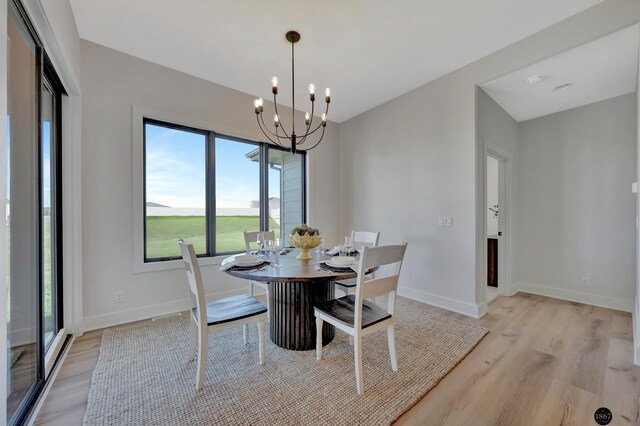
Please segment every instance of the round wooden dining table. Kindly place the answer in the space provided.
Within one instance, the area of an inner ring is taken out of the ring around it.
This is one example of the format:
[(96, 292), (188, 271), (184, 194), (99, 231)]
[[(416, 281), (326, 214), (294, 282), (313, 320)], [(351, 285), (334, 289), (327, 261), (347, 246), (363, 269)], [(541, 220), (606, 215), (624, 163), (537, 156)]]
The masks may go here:
[[(300, 260), (296, 258), (298, 251), (294, 250), (287, 254), (280, 256), (280, 267), (270, 265), (262, 270), (236, 270), (232, 268), (225, 271), (230, 275), (240, 278), (268, 283), (268, 302), (270, 321), (270, 339), (277, 345), (288, 350), (310, 350), (315, 349), (316, 341), (316, 329), (313, 305), (333, 299), (335, 295), (334, 281), (348, 279), (356, 277), (356, 272), (348, 269), (343, 272), (335, 272), (317, 268), (321, 262), (332, 258), (322, 253), (315, 253), (311, 260)], [(324, 322), (322, 333), (323, 346), (332, 341), (335, 335), (335, 327)], [(233, 256), (223, 260), (223, 265), (233, 260)]]

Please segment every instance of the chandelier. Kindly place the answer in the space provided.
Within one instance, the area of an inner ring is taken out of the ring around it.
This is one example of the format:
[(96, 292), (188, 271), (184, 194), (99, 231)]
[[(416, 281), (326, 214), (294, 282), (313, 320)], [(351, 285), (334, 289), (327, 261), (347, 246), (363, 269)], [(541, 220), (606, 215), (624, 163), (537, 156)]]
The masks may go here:
[[(275, 114), (273, 120), (273, 131), (268, 127), (263, 118), (263, 99), (259, 98), (254, 100), (256, 118), (261, 131), (269, 141), (282, 147), (290, 149), (291, 153), (295, 154), (298, 148), (303, 145), (309, 140), (317, 138), (308, 138), (321, 129), (320, 137), (305, 151), (313, 149), (320, 143), (324, 136), (327, 120), (331, 92), (329, 88), (325, 88), (325, 97), (326, 107), (325, 111), (322, 115), (321, 122), (314, 127), (315, 88), (314, 84), (308, 84), (309, 98), (311, 102), (311, 112), (305, 113), (305, 120), (304, 133), (300, 134), (296, 134), (295, 121), (295, 64), (294, 45), (301, 39), (301, 35), (295, 31), (289, 31), (285, 34), (285, 38), (291, 43), (292, 95), (292, 107), (291, 130), (287, 132), (278, 112), (277, 96), (278, 92), (278, 78), (273, 76), (272, 83), (272, 89)], [(286, 140), (290, 141), (289, 148), (281, 142)]]

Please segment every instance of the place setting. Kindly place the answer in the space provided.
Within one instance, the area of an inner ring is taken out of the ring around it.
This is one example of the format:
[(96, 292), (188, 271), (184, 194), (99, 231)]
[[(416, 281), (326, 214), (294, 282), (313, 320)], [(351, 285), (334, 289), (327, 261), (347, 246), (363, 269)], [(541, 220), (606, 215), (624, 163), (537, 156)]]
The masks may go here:
[(267, 239), (260, 235), (257, 240), (259, 248), (256, 252), (247, 250), (244, 254), (240, 254), (231, 256), (223, 261), (220, 271), (262, 271), (271, 266), (276, 267), (280, 267), (280, 256), (290, 252), (283, 246), (281, 238)]

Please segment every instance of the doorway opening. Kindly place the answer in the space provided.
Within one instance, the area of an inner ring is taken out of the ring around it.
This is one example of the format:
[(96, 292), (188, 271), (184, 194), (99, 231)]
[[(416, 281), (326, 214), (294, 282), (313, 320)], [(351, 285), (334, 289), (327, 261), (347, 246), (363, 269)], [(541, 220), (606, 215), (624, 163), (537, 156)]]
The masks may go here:
[(486, 181), (485, 188), (485, 216), (486, 220), (485, 227), (486, 253), (486, 302), (489, 302), (499, 295), (509, 294), (508, 287), (510, 271), (509, 264), (510, 260), (508, 255), (510, 250), (507, 234), (509, 212), (508, 193), (508, 179), (509, 155), (489, 146), (485, 160)]

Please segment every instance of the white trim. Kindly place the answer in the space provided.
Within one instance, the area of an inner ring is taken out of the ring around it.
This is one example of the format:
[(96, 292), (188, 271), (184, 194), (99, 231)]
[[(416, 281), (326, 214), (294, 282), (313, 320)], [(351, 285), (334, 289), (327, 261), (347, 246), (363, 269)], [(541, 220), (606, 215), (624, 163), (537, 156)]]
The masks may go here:
[(63, 275), (63, 309), (64, 327), (71, 333), (78, 336), (82, 336), (83, 324), (83, 281), (82, 202), (82, 171), (81, 162), (82, 150), (81, 141), (82, 137), (81, 118), (82, 113), (81, 96), (75, 96), (63, 97), (62, 102), (63, 137), (62, 142), (62, 161), (63, 165), (62, 176), (63, 246), (62, 271)]
[[(133, 221), (132, 238), (133, 256), (132, 263), (133, 273), (143, 273), (179, 269), (184, 268), (183, 260), (178, 260), (155, 262), (144, 262), (144, 210), (143, 201), (144, 187), (143, 158), (144, 154), (143, 127), (143, 118), (148, 118), (194, 128), (215, 133), (213, 123), (203, 121), (155, 109), (132, 105), (132, 207)], [(228, 255), (223, 255), (199, 259), (200, 266), (220, 265), (222, 260)], [(244, 136), (237, 136), (249, 141), (263, 143), (250, 137)]]
[(49, 348), (46, 353), (45, 358), (45, 380), (48, 378), (55, 364), (55, 361), (62, 347), (67, 336), (67, 331), (63, 327), (57, 334)]
[[(512, 274), (512, 250), (513, 244), (512, 221), (513, 210), (512, 175), (512, 154), (494, 145), (487, 145), (485, 140), (483, 139), (485, 146), (483, 182), (483, 198), (484, 214), (483, 227), (484, 241), (486, 242), (488, 237), (486, 219), (487, 191), (487, 185), (486, 168), (487, 157), (490, 156), (498, 160), (500, 164), (499, 170), (500, 176), (500, 183), (499, 188), (500, 198), (504, 197), (506, 200), (500, 210), (504, 209), (504, 237), (499, 240), (504, 245), (503, 250), (503, 255), (498, 261), (504, 264), (499, 266), (499, 271), (504, 278), (499, 280), (498, 287), (498, 294), (503, 295), (512, 294), (511, 284)], [(486, 279), (487, 275), (487, 246), (485, 242), (481, 247), (484, 261), (482, 266), (483, 270), (482, 276)], [(487, 298), (486, 281), (484, 287), (484, 296), (483, 300), (486, 304)]]
[(29, 17), (31, 22), (34, 26), (48, 56), (51, 61), (58, 76), (63, 84), (69, 95), (80, 95), (80, 86), (78, 78), (75, 74), (74, 70), (70, 67), (67, 61), (60, 42), (59, 42), (51, 25), (42, 4), (42, 0), (23, 0), (22, 3)]
[(417, 301), (435, 306), (471, 317), (477, 319), (483, 316), (487, 311), (487, 307), (486, 303), (476, 304), (466, 302), (454, 299), (407, 287), (399, 286), (398, 289), (398, 295), (404, 297)]
[(521, 282), (517, 282), (516, 285), (519, 291), (569, 301), (607, 308), (627, 312), (633, 312), (633, 301), (621, 298), (578, 291), (569, 289), (554, 287), (531, 283)]
[(634, 364), (640, 366), (640, 329), (638, 329), (638, 313), (639, 311), (637, 306), (635, 310), (632, 314), (632, 319), (634, 342), (634, 358), (633, 360)]
[(81, 154), (82, 149), (81, 90), (79, 81), (64, 52), (64, 47), (58, 39), (46, 14), (41, 0), (24, 0), (22, 3), (68, 95), (62, 99), (62, 127), (63, 134), (62, 143), (63, 167), (62, 176), (63, 198), (62, 202), (63, 220), (63, 283), (64, 325), (70, 332), (78, 335), (82, 334), (83, 301), (82, 268), (82, 177)]
[[(159, 304), (145, 306), (122, 311), (112, 312), (105, 314), (88, 317), (84, 319), (85, 328), (84, 332), (110, 327), (172, 314), (188, 310), (192, 307), (193, 303), (190, 298), (187, 298)], [(237, 289), (221, 292), (217, 292), (205, 295), (207, 300), (217, 299), (247, 293), (246, 289)]]

